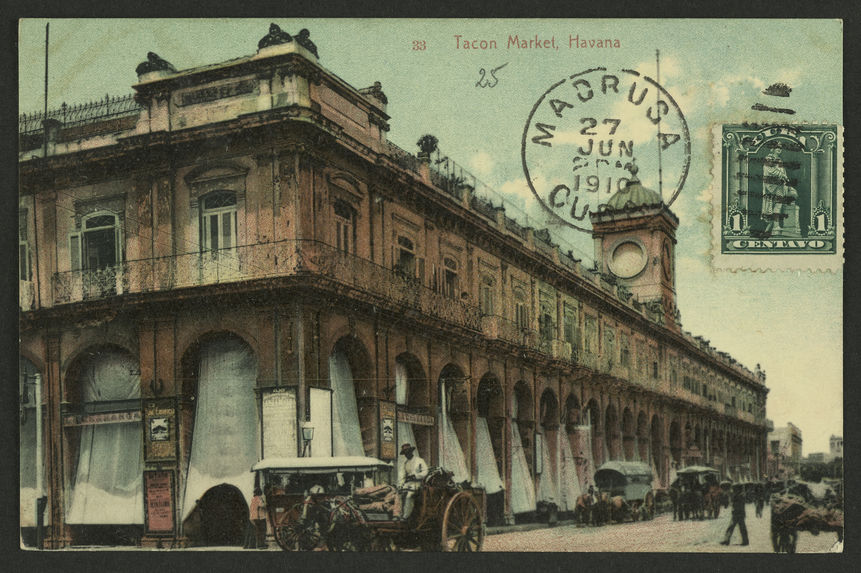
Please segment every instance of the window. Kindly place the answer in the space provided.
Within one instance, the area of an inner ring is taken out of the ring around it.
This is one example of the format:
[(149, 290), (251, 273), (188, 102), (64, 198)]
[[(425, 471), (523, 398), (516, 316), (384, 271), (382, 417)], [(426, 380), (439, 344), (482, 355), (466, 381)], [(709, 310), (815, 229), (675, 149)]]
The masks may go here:
[(566, 304), (563, 309), (564, 329), (564, 333), (565, 341), (571, 345), (572, 351), (577, 349), (578, 345), (578, 320), (577, 309), (574, 307)]
[(24, 281), (32, 281), (32, 266), (28, 238), (28, 229), (27, 210), (24, 209), (19, 212), (19, 230), (18, 234), (19, 240), (19, 280)]
[(236, 195), (229, 191), (217, 191), (204, 196), (203, 203), (201, 231), (202, 237), (201, 245), (203, 251), (209, 251), (215, 254), (220, 250), (231, 249), (236, 247), (237, 228)]
[(480, 301), (479, 299), (481, 314), (490, 316), (494, 314), (494, 282), (492, 278), (487, 276), (483, 276), (481, 281), (480, 292)]
[(117, 217), (114, 213), (109, 214), (102, 212), (87, 216), (82, 221), (82, 231), (75, 231), (70, 236), (70, 261), (72, 270), (99, 271), (113, 268), (122, 260), (121, 237), (121, 231), (117, 222)]
[(552, 341), (555, 337), (555, 331), (552, 308), (546, 304), (542, 304), (541, 313), (539, 320), (539, 330), (542, 341)]
[(630, 359), (629, 336), (625, 333), (621, 333), (620, 336), (620, 362), (621, 366), (626, 367), (630, 366)]
[(335, 245), (339, 251), (350, 254), (355, 252), (355, 210), (346, 202), (340, 199), (335, 201), (333, 206), (335, 223)]
[(398, 252), (397, 261), (395, 266), (396, 270), (409, 277), (415, 277), (416, 273), (416, 259), (414, 243), (411, 239), (400, 235), (397, 240), (398, 246)]
[(454, 259), (446, 257), (443, 262), (444, 264), (444, 272), (443, 293), (450, 298), (457, 298), (458, 294), (458, 267), (457, 263)]
[(586, 314), (585, 321), (585, 328), (584, 349), (586, 353), (593, 354), (596, 352), (597, 332), (596, 318)]
[(657, 361), (653, 361), (652, 366), (653, 366), (652, 373), (652, 378), (657, 379), (659, 375), (659, 366)]
[(525, 293), (520, 289), (515, 289), (515, 321), (517, 328), (524, 330), (528, 329), (529, 320), (526, 306)]

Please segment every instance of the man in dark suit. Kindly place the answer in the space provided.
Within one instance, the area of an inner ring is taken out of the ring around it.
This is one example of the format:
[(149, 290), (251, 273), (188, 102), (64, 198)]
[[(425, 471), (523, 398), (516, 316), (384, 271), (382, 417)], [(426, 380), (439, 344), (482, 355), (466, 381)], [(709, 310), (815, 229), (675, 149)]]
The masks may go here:
[(738, 525), (742, 538), (741, 546), (745, 546), (749, 545), (748, 533), (745, 522), (745, 497), (740, 483), (732, 485), (732, 512), (731, 521), (726, 531), (724, 540), (720, 542), (723, 545), (729, 545), (730, 540), (735, 526)]

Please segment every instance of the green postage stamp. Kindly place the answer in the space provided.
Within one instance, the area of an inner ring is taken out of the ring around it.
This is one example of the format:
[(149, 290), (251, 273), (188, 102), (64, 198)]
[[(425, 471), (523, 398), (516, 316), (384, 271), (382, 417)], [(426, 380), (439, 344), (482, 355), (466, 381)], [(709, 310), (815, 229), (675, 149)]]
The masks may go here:
[(717, 124), (713, 130), (715, 191), (712, 196), (713, 264), (718, 268), (823, 269), (840, 267), (842, 260), (842, 129), (837, 125), (780, 123), (766, 124)]

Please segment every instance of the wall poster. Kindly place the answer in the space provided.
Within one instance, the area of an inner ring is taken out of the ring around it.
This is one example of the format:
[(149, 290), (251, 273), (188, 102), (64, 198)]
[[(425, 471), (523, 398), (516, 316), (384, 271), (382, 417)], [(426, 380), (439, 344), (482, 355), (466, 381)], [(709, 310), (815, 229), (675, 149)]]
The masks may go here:
[(173, 536), (175, 531), (174, 474), (173, 470), (144, 470), (144, 479), (145, 530), (147, 535), (158, 535)]
[(145, 461), (150, 462), (175, 460), (177, 448), (176, 419), (176, 409), (174, 400), (170, 398), (145, 400), (143, 423), (145, 450)]
[(309, 399), (310, 421), (314, 428), (314, 433), (310, 448), (310, 457), (332, 457), (333, 447), (332, 420), (332, 390), (328, 388), (322, 388), (310, 387), (309, 392)]
[(379, 408), (380, 432), (380, 458), (384, 460), (390, 460), (395, 459), (397, 455), (396, 448), (395, 423), (396, 417), (396, 406), (395, 402), (387, 401), (379, 401)]
[(278, 387), (264, 390), (262, 394), (263, 457), (297, 457), (297, 401), (295, 388)]

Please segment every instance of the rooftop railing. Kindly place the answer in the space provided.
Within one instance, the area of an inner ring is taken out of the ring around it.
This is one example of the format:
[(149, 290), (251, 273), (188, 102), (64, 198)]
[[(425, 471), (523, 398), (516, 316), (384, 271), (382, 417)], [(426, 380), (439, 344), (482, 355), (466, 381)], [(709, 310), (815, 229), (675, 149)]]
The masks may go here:
[(36, 112), (28, 114), (20, 114), (18, 120), (18, 129), (19, 135), (31, 135), (43, 131), (43, 120), (49, 119), (58, 120), (63, 128), (73, 127), (125, 116), (136, 115), (141, 111), (142, 107), (134, 100), (134, 93), (122, 96), (114, 96), (106, 95), (104, 99), (86, 103), (69, 106), (65, 102), (58, 108), (48, 111), (47, 115), (43, 112)]

